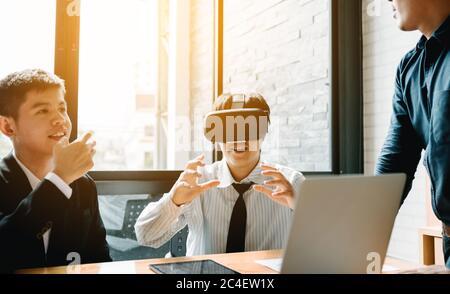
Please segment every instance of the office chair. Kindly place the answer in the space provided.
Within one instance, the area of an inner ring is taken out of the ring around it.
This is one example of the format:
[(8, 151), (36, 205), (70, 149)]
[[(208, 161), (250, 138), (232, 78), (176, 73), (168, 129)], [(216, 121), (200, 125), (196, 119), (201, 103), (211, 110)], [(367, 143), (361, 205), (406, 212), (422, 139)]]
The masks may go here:
[[(122, 228), (119, 230), (106, 229), (107, 235), (108, 235), (120, 238), (125, 238), (135, 240), (137, 240), (135, 231), (134, 226), (139, 216), (144, 209), (151, 201), (148, 199), (135, 199), (131, 200), (127, 200), (126, 208)], [(176, 235), (171, 238), (169, 246), (170, 250), (170, 256), (175, 257), (180, 257), (186, 255), (186, 244), (188, 233), (188, 228), (186, 225), (183, 229), (176, 233)]]
[(126, 201), (126, 206), (122, 228), (119, 230), (106, 229), (107, 236), (108, 235), (120, 238), (125, 238), (135, 240), (137, 240), (135, 232), (134, 226), (138, 217), (146, 206), (151, 202), (150, 199), (131, 199)]
[(176, 233), (176, 235), (171, 238), (170, 243), (170, 256), (174, 257), (178, 257), (185, 256), (186, 254), (186, 244), (188, 233), (188, 228), (187, 226), (183, 228), (183, 229)]
[[(150, 202), (158, 201), (164, 193), (168, 192), (179, 177), (181, 171), (176, 171), (138, 172), (128, 171), (126, 172), (90, 172), (89, 174), (95, 181), (99, 195), (104, 195), (100, 197), (114, 196), (123, 197), (133, 197), (133, 195), (141, 195), (140, 199), (127, 199), (125, 207), (124, 218), (122, 224), (121, 229), (106, 229), (107, 236), (116, 237), (112, 242), (122, 242), (121, 240), (135, 241), (138, 246), (134, 229), (135, 222), (142, 211)], [(115, 250), (110, 243), (110, 252), (113, 260), (128, 260), (163, 257), (167, 254), (174, 256), (184, 256), (186, 253), (186, 242), (188, 231), (186, 226), (182, 231), (178, 232), (171, 240), (158, 249), (142, 246), (125, 251)], [(148, 195), (148, 198), (142, 198), (142, 195)]]

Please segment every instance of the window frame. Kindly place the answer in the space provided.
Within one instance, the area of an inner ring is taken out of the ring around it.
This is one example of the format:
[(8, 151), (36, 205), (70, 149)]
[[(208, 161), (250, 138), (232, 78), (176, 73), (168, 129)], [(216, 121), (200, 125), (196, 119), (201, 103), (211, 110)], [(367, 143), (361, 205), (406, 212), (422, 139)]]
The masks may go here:
[(363, 79), (362, 8), (362, 0), (348, 0), (344, 1), (330, 0), (331, 24), (330, 22), (331, 36), (331, 107), (332, 117), (331, 122), (332, 144), (332, 174), (364, 174), (364, 150), (363, 117), (364, 113), (363, 106)]
[[(363, 102), (362, 79), (362, 3), (358, 0), (348, 0), (344, 1), (330, 0), (330, 38), (331, 54), (330, 58), (331, 114), (331, 171), (318, 172), (302, 171), (307, 175), (355, 174), (364, 173), (363, 146)], [(57, 5), (56, 14), (55, 59), (55, 73), (66, 81), (68, 110), (73, 126), (71, 140), (76, 139), (78, 126), (78, 78), (79, 60), (80, 14), (68, 15), (67, 10), (68, 2), (64, 0), (56, 0)], [(223, 92), (223, 35), (224, 13), (223, 15), (224, 0), (214, 0), (214, 69), (212, 101)], [(127, 179), (148, 180), (171, 175), (180, 171), (166, 170), (143, 170), (141, 171), (93, 171), (89, 173), (95, 178), (105, 180), (111, 179), (122, 180)], [(222, 157), (218, 152), (214, 152), (213, 159), (218, 160)]]
[[(76, 139), (78, 131), (78, 85), (80, 30), (79, 1), (68, 2), (64, 0), (56, 0), (56, 17), (55, 40), (55, 64), (54, 73), (65, 80), (66, 94), (65, 98), (67, 103), (68, 110), (68, 114), (72, 122), (72, 132), (70, 140)], [(71, 15), (68, 14), (69, 5), (75, 5), (75, 14)]]

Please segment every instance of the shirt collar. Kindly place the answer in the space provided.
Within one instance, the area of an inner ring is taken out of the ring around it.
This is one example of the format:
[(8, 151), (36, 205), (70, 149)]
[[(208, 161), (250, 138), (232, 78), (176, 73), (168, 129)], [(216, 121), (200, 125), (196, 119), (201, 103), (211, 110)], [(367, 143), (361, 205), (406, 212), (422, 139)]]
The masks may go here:
[(246, 178), (239, 182), (235, 180), (230, 171), (228, 165), (225, 160), (221, 160), (219, 164), (218, 170), (217, 177), (220, 182), (219, 188), (225, 188), (235, 183), (245, 183), (252, 182), (261, 185), (265, 183), (263, 182), (269, 178), (261, 174), (262, 170), (260, 166), (260, 161), (256, 166), (250, 173)]
[(423, 50), (425, 47), (425, 45), (428, 40), (423, 34), (416, 46), (416, 50)]
[[(450, 38), (450, 17), (449, 15), (442, 25), (432, 34), (431, 38), (434, 38), (441, 42), (444, 46), (449, 46)], [(417, 44), (416, 48), (420, 50), (424, 49), (428, 39), (424, 36), (423, 35)]]
[(38, 186), (41, 181), (18, 159), (14, 151), (12, 154), (14, 158), (18, 164), (25, 174), (29, 182), (32, 189), (33, 190)]
[(444, 45), (449, 46), (450, 38), (450, 15), (449, 15), (442, 25), (433, 33), (433, 37), (434, 37), (443, 43)]

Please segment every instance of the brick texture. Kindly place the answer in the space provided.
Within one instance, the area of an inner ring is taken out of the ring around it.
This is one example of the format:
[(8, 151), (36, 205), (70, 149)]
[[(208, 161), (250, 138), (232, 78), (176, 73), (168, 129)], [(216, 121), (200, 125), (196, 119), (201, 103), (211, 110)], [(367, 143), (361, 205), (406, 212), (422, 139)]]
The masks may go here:
[(290, 0), (226, 0), (224, 4), (224, 92), (238, 92), (255, 91), (261, 93), (268, 101), (274, 118), (272, 127), (263, 148), (263, 155), (266, 160), (287, 165), (302, 171), (330, 170), (329, 95), (328, 81), (329, 67), (329, 31), (328, 0), (312, 0), (308, 1)]
[[(224, 4), (224, 92), (242, 92), (255, 91), (260, 93), (267, 99), (272, 111), (272, 123), (269, 134), (263, 147), (263, 155), (266, 160), (288, 165), (294, 168), (305, 171), (330, 170), (329, 93), (328, 81), (329, 75), (329, 57), (328, 0), (226, 0)], [(211, 77), (209, 41), (212, 33), (201, 25), (210, 21), (207, 12), (211, 1), (194, 0), (192, 15), (193, 22), (191, 63), (193, 72), (192, 79), (192, 107), (196, 117), (210, 109)]]

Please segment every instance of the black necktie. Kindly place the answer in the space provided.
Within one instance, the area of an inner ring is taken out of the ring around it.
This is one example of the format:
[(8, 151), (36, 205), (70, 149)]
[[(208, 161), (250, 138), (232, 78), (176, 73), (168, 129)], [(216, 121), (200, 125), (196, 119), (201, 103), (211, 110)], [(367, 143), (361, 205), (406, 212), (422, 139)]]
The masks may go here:
[(226, 251), (227, 253), (234, 252), (241, 252), (245, 251), (245, 243), (246, 223), (247, 215), (246, 206), (243, 197), (244, 193), (254, 184), (252, 183), (248, 183), (240, 184), (234, 183), (233, 186), (235, 190), (239, 193), (239, 196), (235, 203), (232, 213), (229, 228), (228, 234)]

